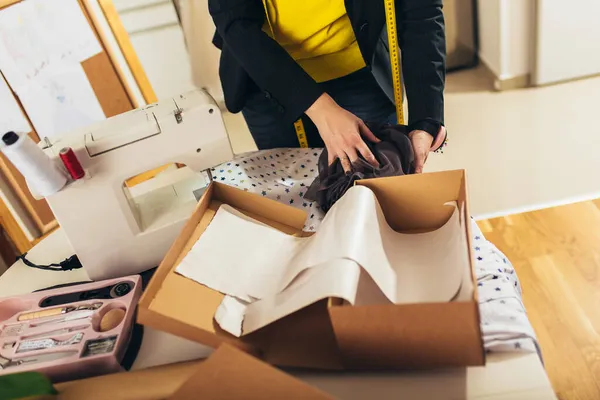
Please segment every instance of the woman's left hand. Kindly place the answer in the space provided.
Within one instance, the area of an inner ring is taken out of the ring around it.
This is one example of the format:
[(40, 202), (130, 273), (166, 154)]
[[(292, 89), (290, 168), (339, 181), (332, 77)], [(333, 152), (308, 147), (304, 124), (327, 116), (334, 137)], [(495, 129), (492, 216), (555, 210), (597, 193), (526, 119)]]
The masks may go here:
[(408, 135), (411, 141), (413, 148), (414, 154), (415, 160), (414, 158), (415, 173), (423, 173), (423, 168), (429, 154), (432, 145), (433, 139), (432, 135), (422, 130), (413, 130)]

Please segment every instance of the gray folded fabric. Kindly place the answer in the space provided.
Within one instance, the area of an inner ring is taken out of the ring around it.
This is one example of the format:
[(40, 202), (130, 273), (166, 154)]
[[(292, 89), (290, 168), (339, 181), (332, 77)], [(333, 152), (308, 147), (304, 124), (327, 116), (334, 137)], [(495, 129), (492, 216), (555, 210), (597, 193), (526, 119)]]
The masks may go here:
[(374, 167), (361, 157), (352, 164), (352, 172), (345, 173), (339, 159), (336, 159), (332, 165), (328, 165), (328, 159), (327, 148), (321, 153), (318, 163), (319, 176), (313, 181), (303, 199), (317, 202), (326, 213), (338, 199), (358, 180), (371, 178), (397, 176), (414, 173), (414, 157), (412, 145), (408, 137), (408, 127), (404, 125), (395, 125), (385, 124), (381, 125), (367, 124), (371, 130), (382, 142), (376, 143), (366, 142), (368, 146), (379, 163), (379, 167)]

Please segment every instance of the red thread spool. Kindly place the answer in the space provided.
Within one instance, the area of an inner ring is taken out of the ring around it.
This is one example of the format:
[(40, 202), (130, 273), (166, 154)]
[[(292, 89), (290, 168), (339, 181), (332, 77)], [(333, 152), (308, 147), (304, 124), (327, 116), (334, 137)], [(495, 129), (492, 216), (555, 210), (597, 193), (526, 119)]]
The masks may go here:
[(61, 159), (67, 170), (73, 179), (76, 180), (83, 178), (85, 174), (81, 164), (77, 158), (74, 152), (71, 147), (67, 147), (60, 150), (59, 155)]

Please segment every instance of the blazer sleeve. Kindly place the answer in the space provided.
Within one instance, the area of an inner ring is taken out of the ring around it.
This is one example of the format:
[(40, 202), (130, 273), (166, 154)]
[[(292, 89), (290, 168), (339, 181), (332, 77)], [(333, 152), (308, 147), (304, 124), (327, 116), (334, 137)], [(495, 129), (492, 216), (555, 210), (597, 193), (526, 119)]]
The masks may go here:
[(426, 131), (435, 137), (444, 121), (444, 92), (446, 68), (446, 47), (444, 17), (442, 11), (442, 0), (396, 0), (399, 30), (398, 39), (402, 54), (402, 71), (407, 95), (409, 112), (409, 125), (411, 130), (418, 129)]
[(291, 123), (300, 117), (317, 99), (323, 92), (316, 83), (277, 42), (270, 38), (262, 29), (265, 19), (265, 11), (261, 0), (209, 0), (209, 11), (213, 19), (219, 34), (230, 52), (251, 78), (266, 95), (279, 104), (279, 110), (284, 121)]

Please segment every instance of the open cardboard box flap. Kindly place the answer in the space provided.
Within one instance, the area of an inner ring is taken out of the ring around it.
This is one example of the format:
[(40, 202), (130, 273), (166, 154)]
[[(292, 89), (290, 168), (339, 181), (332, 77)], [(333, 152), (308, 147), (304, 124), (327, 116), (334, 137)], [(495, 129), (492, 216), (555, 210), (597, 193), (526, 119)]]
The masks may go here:
[(126, 372), (59, 384), (56, 387), (62, 400), (126, 399), (131, 400), (170, 399), (182, 400), (202, 398), (211, 399), (299, 399), (320, 400), (331, 399), (330, 396), (230, 346), (222, 345), (206, 361), (168, 365), (132, 372)]
[(252, 334), (237, 338), (221, 330), (213, 319), (215, 311), (223, 298), (222, 294), (176, 273), (175, 268), (208, 226), (220, 204), (226, 203), (247, 215), (289, 234), (301, 235), (306, 216), (303, 211), (223, 184), (212, 183), (202, 197), (197, 208), (159, 267), (142, 298), (139, 305), (138, 322), (215, 348), (225, 342), (259, 356), (269, 363), (282, 366), (335, 369), (429, 368), (483, 364), (485, 359), (479, 323), (479, 313), (470, 242), (470, 230), (465, 171), (459, 170), (427, 174), (367, 180), (358, 182), (374, 191), (389, 225), (397, 231), (420, 232), (440, 228), (450, 217), (452, 210), (443, 204), (454, 200), (463, 214), (465, 242), (465, 252), (469, 252), (469, 264), (465, 268), (461, 291), (454, 301), (445, 303), (424, 303), (401, 305), (388, 304), (356, 307), (343, 304), (335, 299), (325, 300), (311, 305)]

